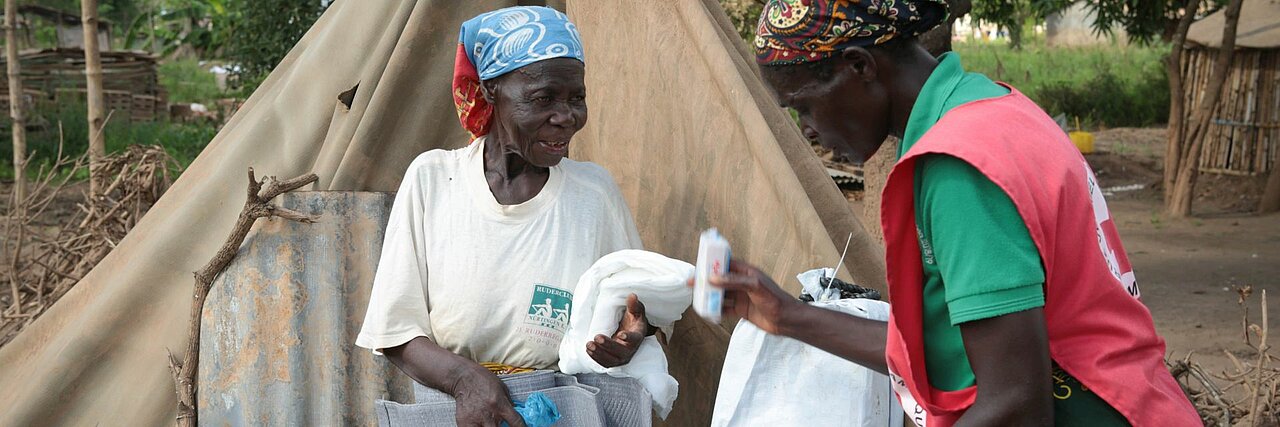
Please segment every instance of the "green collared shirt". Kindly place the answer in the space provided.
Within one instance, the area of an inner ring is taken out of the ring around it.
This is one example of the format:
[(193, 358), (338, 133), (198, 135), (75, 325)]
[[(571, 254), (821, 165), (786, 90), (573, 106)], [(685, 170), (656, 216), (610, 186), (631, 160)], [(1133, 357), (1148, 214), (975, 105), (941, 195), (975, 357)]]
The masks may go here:
[[(974, 385), (975, 381), (958, 325), (1044, 306), (1045, 273), (1037, 250), (1024, 222), (1007, 194), (974, 167), (955, 157), (944, 155), (924, 155), (917, 160), (915, 174), (915, 213), (924, 274), (923, 305), (923, 331), (926, 368), (931, 386), (943, 390), (958, 390)], [(964, 72), (958, 53), (943, 54), (920, 92), (911, 112), (898, 155), (902, 156), (951, 109), (969, 102), (1007, 95), (1010, 89), (996, 84), (982, 74)], [(1056, 368), (1054, 378), (1070, 380), (1077, 390), (1072, 399), (1054, 399), (1057, 425), (1068, 425), (1083, 421), (1095, 425), (1125, 425), (1123, 418), (1102, 400)]]
[[(1037, 250), (1013, 203), (1001, 189), (966, 162), (947, 155), (925, 155), (917, 163), (915, 174), (915, 212), (924, 270), (924, 327), (926, 368), (933, 386), (945, 390), (959, 390), (975, 383), (961, 338), (959, 324), (1044, 306), (1044, 273)], [(963, 72), (957, 53), (943, 55), (920, 92), (911, 112), (899, 152), (902, 156), (949, 110), (965, 103), (1009, 94), (1009, 90), (978, 74)]]

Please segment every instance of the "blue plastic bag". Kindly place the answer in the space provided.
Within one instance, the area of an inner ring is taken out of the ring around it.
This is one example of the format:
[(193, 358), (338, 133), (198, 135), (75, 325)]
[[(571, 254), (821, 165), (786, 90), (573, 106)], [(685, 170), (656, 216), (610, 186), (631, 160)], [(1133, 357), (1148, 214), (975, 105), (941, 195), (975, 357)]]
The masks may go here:
[[(529, 395), (525, 402), (513, 401), (515, 411), (520, 414), (527, 427), (550, 427), (562, 417), (555, 405), (545, 394), (536, 392)], [(505, 422), (501, 425), (507, 426)]]

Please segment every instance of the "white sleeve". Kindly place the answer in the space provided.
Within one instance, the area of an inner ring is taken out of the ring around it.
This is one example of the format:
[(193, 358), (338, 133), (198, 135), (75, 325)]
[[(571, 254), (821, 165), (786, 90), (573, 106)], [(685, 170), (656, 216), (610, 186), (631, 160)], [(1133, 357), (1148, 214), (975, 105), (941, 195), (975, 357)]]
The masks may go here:
[(432, 339), (428, 309), (424, 218), (425, 212), (425, 178), (419, 171), (424, 165), (415, 161), (407, 171), (394, 201), (383, 241), (382, 250), (362, 328), (356, 340), (357, 346), (373, 350), (375, 354), (381, 354), (381, 349), (398, 346), (422, 335)]
[(614, 220), (612, 236), (613, 244), (604, 254), (620, 250), (630, 249), (643, 250), (644, 248), (630, 209), (619, 188), (611, 182), (613, 190), (610, 206), (611, 213)]

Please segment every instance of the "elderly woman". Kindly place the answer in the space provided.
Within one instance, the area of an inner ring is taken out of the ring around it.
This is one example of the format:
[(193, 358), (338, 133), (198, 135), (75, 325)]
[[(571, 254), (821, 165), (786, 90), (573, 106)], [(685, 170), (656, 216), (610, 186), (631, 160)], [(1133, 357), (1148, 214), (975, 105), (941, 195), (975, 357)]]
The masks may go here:
[[(563, 13), (543, 7), (513, 7), (483, 14), (462, 24), (452, 91), (461, 121), (475, 140), (467, 147), (451, 151), (435, 150), (422, 154), (409, 166), (394, 203), (366, 317), (356, 344), (384, 355), (415, 381), (454, 397), (458, 425), (523, 425), (497, 375), (555, 368), (561, 339), (565, 333), (579, 276), (601, 256), (618, 250), (642, 247), (628, 207), (609, 173), (598, 165), (566, 159), (571, 139), (587, 122), (582, 46), (575, 27)], [(617, 333), (585, 344), (591, 357), (605, 367), (625, 365), (651, 330), (640, 303), (632, 297)]]

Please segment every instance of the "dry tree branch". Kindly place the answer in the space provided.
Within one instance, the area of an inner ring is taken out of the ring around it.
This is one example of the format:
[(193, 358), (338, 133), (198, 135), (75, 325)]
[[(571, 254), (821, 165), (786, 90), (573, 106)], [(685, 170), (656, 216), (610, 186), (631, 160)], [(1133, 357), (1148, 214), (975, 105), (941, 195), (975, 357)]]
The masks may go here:
[[(282, 182), (270, 177), (262, 183), (255, 178), (253, 168), (248, 169), (249, 180), (246, 203), (228, 238), (210, 261), (194, 274), (195, 284), (188, 330), (188, 340), (183, 359), (179, 359), (169, 352), (169, 366), (175, 382), (177, 397), (177, 419), (179, 426), (197, 426), (196, 397), (196, 376), (199, 359), (199, 337), (204, 303), (215, 278), (230, 264), (256, 220), (265, 217), (278, 217), (305, 223), (313, 223), (319, 218), (273, 205), (269, 202), (281, 193), (295, 190), (318, 180), (317, 174), (308, 174)], [(266, 182), (266, 189), (261, 188)]]
[(1259, 408), (1259, 402), (1258, 397), (1261, 392), (1262, 378), (1269, 348), (1267, 344), (1268, 320), (1268, 312), (1266, 302), (1266, 291), (1264, 288), (1261, 293), (1261, 302), (1262, 326), (1250, 325), (1250, 329), (1258, 333), (1259, 337), (1259, 343), (1257, 347), (1258, 355), (1258, 359), (1256, 367), (1256, 374), (1250, 389), (1252, 396), (1252, 401), (1250, 405), (1250, 426), (1257, 426), (1261, 418)]
[[(78, 172), (87, 168), (88, 157), (80, 155), (74, 158), (65, 156), (60, 143), (57, 156), (34, 176), (27, 197), (21, 201), (26, 215), (10, 215), (4, 223), (3, 260), (8, 268), (13, 253), (18, 251), (18, 265), (0, 278), (0, 282), (10, 282), (0, 297), (0, 305), (9, 316), (0, 317), (0, 345), (4, 345), (87, 274), (133, 227), (147, 209), (156, 202), (170, 183), (167, 174), (152, 174), (152, 170), (168, 168), (175, 161), (159, 146), (131, 146), (125, 151), (108, 156), (101, 171), (104, 179), (120, 183), (108, 194), (103, 194), (97, 202), (99, 209), (89, 209), (88, 202), (70, 206), (69, 185)], [(17, 201), (13, 201), (8, 212), (16, 212)]]
[[(1246, 303), (1253, 292), (1252, 285), (1235, 288), (1242, 316), (1243, 341), (1257, 356), (1246, 363), (1226, 348), (1222, 350), (1234, 367), (1234, 372), (1223, 372), (1209, 375), (1197, 364), (1191, 361), (1191, 353), (1182, 361), (1168, 362), (1170, 370), (1192, 402), (1206, 425), (1230, 426), (1234, 423), (1251, 426), (1264, 425), (1276, 425), (1277, 389), (1280, 385), (1280, 370), (1268, 363), (1275, 358), (1269, 353), (1271, 349), (1267, 342), (1269, 333), (1269, 315), (1264, 291), (1261, 298), (1261, 324), (1250, 323), (1249, 309)], [(1234, 399), (1227, 395), (1234, 390)]]
[(1189, 365), (1189, 371), (1190, 375), (1202, 384), (1212, 401), (1224, 409), (1220, 421), (1222, 426), (1231, 426), (1231, 411), (1226, 409), (1232, 407), (1224, 402), (1223, 397), (1223, 393), (1215, 383), (1203, 371), (1199, 365)]

